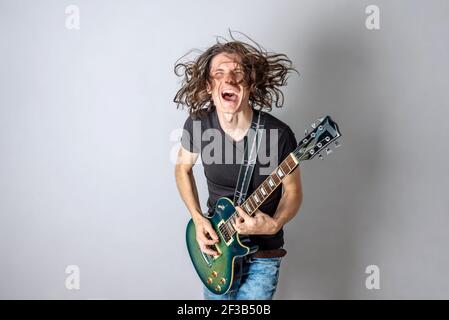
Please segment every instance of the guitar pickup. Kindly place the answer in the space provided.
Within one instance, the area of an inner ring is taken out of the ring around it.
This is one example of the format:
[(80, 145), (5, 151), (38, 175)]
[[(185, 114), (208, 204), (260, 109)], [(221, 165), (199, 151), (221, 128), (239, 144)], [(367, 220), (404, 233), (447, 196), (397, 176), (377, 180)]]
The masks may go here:
[(228, 237), (230, 238), (226, 238), (224, 234), (221, 232), (221, 228), (220, 227), (225, 223), (224, 220), (221, 220), (218, 224), (217, 226), (218, 232), (220, 235), (225, 244), (228, 246), (234, 241), (234, 237), (230, 236)]

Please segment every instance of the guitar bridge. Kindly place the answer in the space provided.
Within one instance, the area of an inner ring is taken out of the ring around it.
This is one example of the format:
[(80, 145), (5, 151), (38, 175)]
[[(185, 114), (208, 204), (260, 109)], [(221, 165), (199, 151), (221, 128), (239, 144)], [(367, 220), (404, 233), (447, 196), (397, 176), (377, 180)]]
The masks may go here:
[(198, 248), (200, 251), (205, 261), (210, 268), (212, 266), (212, 262), (217, 259), (222, 255), (222, 253), (217, 244), (215, 244), (215, 249), (218, 253), (218, 255), (215, 255), (215, 256), (207, 254), (203, 252)]

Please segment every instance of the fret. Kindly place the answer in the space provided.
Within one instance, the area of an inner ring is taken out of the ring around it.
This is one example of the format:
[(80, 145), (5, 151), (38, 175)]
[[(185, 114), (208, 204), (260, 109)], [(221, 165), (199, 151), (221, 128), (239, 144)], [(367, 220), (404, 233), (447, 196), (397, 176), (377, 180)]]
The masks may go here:
[(290, 170), (292, 170), (296, 167), (296, 163), (295, 160), (294, 160), (292, 155), (290, 155), (286, 158), (286, 162), (288, 165)]
[(261, 203), (263, 203), (265, 199), (265, 198), (259, 189), (256, 189), (256, 193), (258, 193), (258, 195), (260, 198), (261, 199)]
[(289, 161), (293, 162), (292, 163), (293, 168), (295, 168), (298, 164), (298, 163), (292, 154), (289, 158)]
[(289, 174), (290, 172), (290, 171), (286, 165), (285, 163), (282, 163), (279, 167), (280, 170), (282, 170), (283, 177)]
[(289, 171), (293, 168), (291, 167), (290, 167), (288, 159), (289, 161), (290, 157), (291, 156), (287, 157), (285, 161), (284, 161), (287, 167), (288, 167), (288, 171)]
[[(272, 174), (271, 176), (276, 185), (276, 187), (279, 183), (281, 179), (278, 177), (276, 173), (274, 175)], [(276, 181), (277, 178), (279, 181)]]
[(247, 206), (245, 206), (249, 209), (245, 211), (247, 212), (245, 213), (250, 214), (252, 212), (253, 208), (253, 206), (250, 200), (250, 197), (248, 197), (245, 202), (246, 204), (247, 202)]
[(286, 162), (286, 173), (287, 175), (291, 173), (293, 171), (294, 167), (293, 168), (288, 165), (288, 162)]
[(275, 183), (277, 184), (281, 181), (281, 177), (278, 175), (277, 169), (276, 170), (273, 174), (274, 178), (275, 176), (277, 180), (278, 178), (279, 180), (280, 181)]
[(264, 197), (268, 194), (267, 193), (264, 187), (265, 182), (263, 183), (262, 184), (260, 188), (261, 192)]
[(244, 202), (248, 204), (247, 205), (246, 207), (249, 209), (245, 211), (247, 212), (245, 213), (250, 214), (253, 210), (253, 206), (250, 200), (250, 197)]
[(250, 196), (248, 199), (251, 205), (251, 211), (247, 213), (250, 214), (254, 211), (257, 206), (257, 204), (256, 206), (253, 199), (252, 198), (254, 197)]
[(248, 202), (246, 201), (244, 204), (244, 206), (246, 210), (244, 210), (248, 213), (252, 211), (250, 208), (250, 206)]
[(284, 175), (284, 173), (282, 169), (282, 165), (278, 168), (277, 173), (277, 174), (281, 179)]
[(292, 159), (296, 166), (297, 164), (298, 166), (299, 162), (297, 158), (297, 154), (290, 154), (290, 158)]
[(289, 159), (287, 159), (282, 163), (281, 167), (282, 165), (282, 169), (286, 174), (290, 173), (292, 168), (290, 168), (290, 167), (287, 160)]
[(250, 215), (255, 211), (258, 206), (255, 202), (252, 196), (247, 199), (251, 202), (252, 206), (252, 210), (249, 212), (247, 213)]

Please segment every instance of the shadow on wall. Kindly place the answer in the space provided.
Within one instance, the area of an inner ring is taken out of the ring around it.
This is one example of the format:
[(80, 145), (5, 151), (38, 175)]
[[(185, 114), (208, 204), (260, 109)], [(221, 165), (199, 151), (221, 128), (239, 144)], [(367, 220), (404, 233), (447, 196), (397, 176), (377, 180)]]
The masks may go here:
[[(358, 246), (357, 227), (363, 224), (363, 210), (368, 204), (364, 201), (372, 201), (370, 196), (381, 185), (378, 179), (380, 168), (378, 160), (380, 145), (379, 127), (383, 121), (383, 115), (376, 107), (383, 99), (376, 94), (378, 59), (369, 47), (370, 40), (362, 26), (356, 30), (347, 23), (339, 25), (337, 30), (329, 25), (320, 26), (305, 51), (297, 48), (298, 52), (306, 52), (305, 56), (295, 62), (301, 75), (300, 82), (303, 90), (292, 90), (295, 107), (282, 109), (282, 118), (286, 119), (296, 134), (297, 141), (303, 136), (304, 128), (320, 116), (328, 114), (339, 124), (342, 134), (342, 146), (322, 161), (317, 158), (301, 164), (304, 199), (300, 212), (285, 228), (285, 244), (288, 254), (283, 261), (276, 299), (335, 299), (356, 298), (356, 292), (363, 289), (365, 283), (364, 264), (358, 261), (357, 253), (364, 249)], [(321, 19), (332, 24), (332, 18)]]

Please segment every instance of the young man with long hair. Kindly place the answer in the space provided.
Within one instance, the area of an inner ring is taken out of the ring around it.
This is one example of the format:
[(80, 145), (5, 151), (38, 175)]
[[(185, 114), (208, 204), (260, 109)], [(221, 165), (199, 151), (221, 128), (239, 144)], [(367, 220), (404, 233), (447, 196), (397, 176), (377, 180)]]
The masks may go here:
[[(217, 235), (208, 219), (202, 213), (192, 168), (201, 153), (209, 193), (208, 204), (208, 214), (213, 213), (216, 201), (221, 197), (226, 196), (232, 198), (237, 182), (241, 163), (238, 155), (242, 154), (241, 142), (246, 141), (251, 124), (260, 113), (266, 134), (262, 144), (270, 160), (275, 159), (270, 165), (275, 167), (297, 147), (295, 136), (288, 125), (268, 113), (274, 106), (283, 107), (283, 94), (279, 87), (286, 85), (288, 73), (295, 70), (287, 56), (282, 54), (269, 53), (257, 44), (252, 45), (235, 39), (231, 33), (231, 40), (217, 39), (217, 43), (212, 46), (190, 61), (176, 62), (175, 73), (183, 78), (182, 84), (173, 101), (179, 106), (185, 106), (189, 112), (189, 116), (185, 122), (175, 173), (178, 190), (195, 224), (197, 242), (204, 253), (216, 255), (213, 245), (219, 241)], [(299, 167), (282, 181), (282, 187), (275, 190), (253, 216), (248, 215), (242, 208), (236, 206), (239, 216), (233, 227), (240, 234), (249, 236), (251, 244), (259, 247), (258, 251), (243, 258), (238, 286), (233, 290), (223, 295), (215, 294), (204, 288), (204, 299), (272, 299), (277, 287), (281, 259), (287, 253), (284, 249), (283, 226), (295, 216), (299, 209), (302, 201), (302, 189)], [(248, 194), (259, 186), (270, 172), (262, 169), (267, 166), (261, 159), (259, 152)], [(203, 134), (212, 129), (221, 134), (222, 139), (214, 138), (222, 150), (210, 152), (209, 141)], [(196, 127), (201, 134), (194, 133)], [(274, 135), (267, 133), (276, 131)]]

